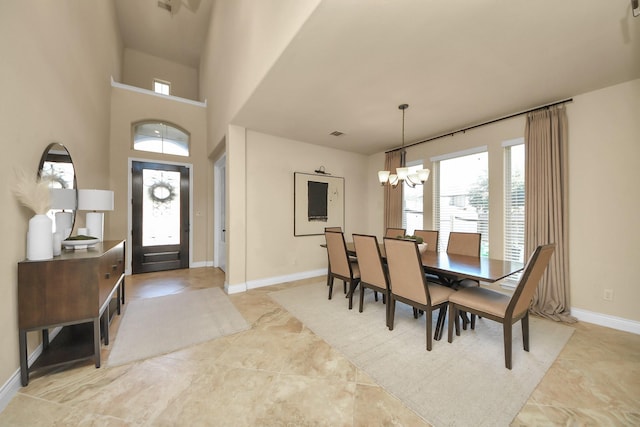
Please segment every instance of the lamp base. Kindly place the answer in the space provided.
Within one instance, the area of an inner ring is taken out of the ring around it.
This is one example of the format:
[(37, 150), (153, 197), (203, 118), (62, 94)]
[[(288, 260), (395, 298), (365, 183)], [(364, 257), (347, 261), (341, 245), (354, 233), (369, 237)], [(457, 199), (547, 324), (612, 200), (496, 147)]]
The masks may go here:
[(88, 229), (88, 235), (96, 238), (100, 241), (103, 241), (103, 229), (104, 221), (103, 223), (104, 215), (102, 212), (88, 212), (86, 215), (86, 220), (85, 222)]

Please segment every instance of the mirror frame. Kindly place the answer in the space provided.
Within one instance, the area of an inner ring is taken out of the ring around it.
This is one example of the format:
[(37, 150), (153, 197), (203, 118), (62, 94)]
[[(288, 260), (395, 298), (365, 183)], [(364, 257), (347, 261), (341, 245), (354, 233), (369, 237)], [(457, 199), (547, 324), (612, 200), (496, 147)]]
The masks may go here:
[[(62, 143), (56, 142), (50, 142), (45, 149), (41, 157), (37, 173), (38, 179), (42, 179), (43, 168), (46, 161), (51, 159), (54, 156), (58, 156), (61, 158), (68, 157), (70, 163), (73, 168), (73, 188), (76, 193), (76, 201), (78, 189), (77, 186), (77, 176), (76, 169), (69, 151)], [(72, 223), (70, 235), (75, 226), (77, 213), (77, 209), (72, 209)], [(63, 154), (53, 154), (52, 151), (55, 148), (57, 152), (63, 150), (66, 152), (66, 156)], [(49, 217), (53, 217), (50, 210), (48, 214)], [(62, 237), (63, 240), (69, 237), (64, 235)]]

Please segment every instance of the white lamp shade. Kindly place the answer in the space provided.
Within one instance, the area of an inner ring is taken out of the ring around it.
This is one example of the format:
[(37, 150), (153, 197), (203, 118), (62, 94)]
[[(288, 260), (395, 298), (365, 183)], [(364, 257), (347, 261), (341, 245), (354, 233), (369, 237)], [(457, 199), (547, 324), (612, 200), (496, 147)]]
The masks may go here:
[(430, 174), (430, 170), (428, 169), (421, 169), (417, 171), (417, 172), (419, 179), (422, 183), (426, 182), (428, 179)]
[(78, 189), (78, 210), (95, 211), (112, 211), (114, 208), (114, 195), (113, 191), (107, 190), (83, 189)]
[(402, 180), (406, 180), (409, 173), (409, 168), (407, 167), (399, 167), (401, 168), (396, 168), (398, 179)]
[(50, 209), (55, 209), (66, 210), (64, 209), (72, 210), (76, 208), (76, 190), (72, 189), (52, 188), (50, 191)]
[(389, 179), (390, 171), (378, 171), (378, 174), (379, 182), (382, 184), (386, 183), (388, 180)]

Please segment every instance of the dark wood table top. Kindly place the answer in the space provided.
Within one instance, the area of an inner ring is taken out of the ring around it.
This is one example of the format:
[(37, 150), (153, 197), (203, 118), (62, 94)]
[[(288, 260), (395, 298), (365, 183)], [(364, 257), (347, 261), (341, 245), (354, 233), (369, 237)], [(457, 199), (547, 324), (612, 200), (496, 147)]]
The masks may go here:
[[(425, 251), (422, 255), (422, 263), (427, 271), (437, 275), (446, 275), (472, 279), (493, 283), (519, 271), (523, 270), (524, 264), (519, 262), (509, 261), (483, 257), (476, 257), (453, 254), (448, 254), (444, 252)], [(347, 251), (351, 254), (355, 255), (355, 245), (351, 242), (347, 242)], [(382, 258), (386, 257), (384, 244), (379, 243)]]

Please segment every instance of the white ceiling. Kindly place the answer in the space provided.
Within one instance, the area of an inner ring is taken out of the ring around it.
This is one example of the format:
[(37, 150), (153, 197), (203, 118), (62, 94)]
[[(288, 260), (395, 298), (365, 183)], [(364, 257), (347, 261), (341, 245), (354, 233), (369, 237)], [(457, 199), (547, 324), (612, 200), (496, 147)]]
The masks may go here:
[[(368, 154), (400, 146), (402, 113), (396, 106), (406, 102), (406, 144), (640, 77), (640, 17), (633, 18), (629, 0), (508, 0), (446, 1), (409, 0), (323, 0), (234, 119), (235, 124), (278, 136)], [(143, 13), (142, 4), (156, 4), (151, 0), (116, 0), (125, 46), (188, 64), (196, 63), (200, 44), (192, 39), (206, 33), (212, 0), (201, 0), (199, 13), (207, 8), (207, 19), (180, 20), (185, 8), (172, 17), (156, 7), (158, 15)], [(329, 136), (334, 129), (345, 133), (339, 137)]]

